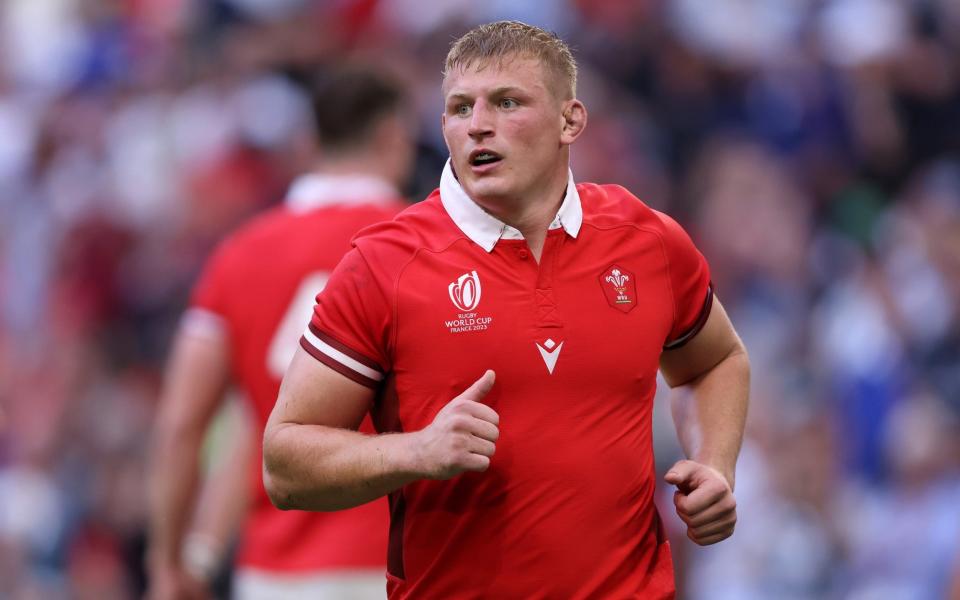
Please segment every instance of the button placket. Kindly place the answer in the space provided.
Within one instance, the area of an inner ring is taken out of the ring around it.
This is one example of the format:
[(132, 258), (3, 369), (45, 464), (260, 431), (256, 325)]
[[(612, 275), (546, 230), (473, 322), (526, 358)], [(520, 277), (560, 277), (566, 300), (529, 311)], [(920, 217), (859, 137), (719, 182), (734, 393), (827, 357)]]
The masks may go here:
[(556, 300), (553, 287), (553, 272), (562, 240), (561, 236), (549, 236), (545, 242), (540, 262), (537, 282), (535, 292), (535, 299), (538, 327), (556, 328), (563, 327), (563, 321)]

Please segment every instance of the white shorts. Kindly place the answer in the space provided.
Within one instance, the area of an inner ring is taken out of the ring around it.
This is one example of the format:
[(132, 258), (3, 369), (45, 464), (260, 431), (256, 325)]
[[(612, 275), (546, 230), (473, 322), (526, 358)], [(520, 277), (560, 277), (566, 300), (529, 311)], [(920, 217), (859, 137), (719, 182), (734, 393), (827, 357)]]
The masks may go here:
[(360, 571), (317, 574), (285, 574), (246, 568), (240, 568), (234, 574), (232, 584), (232, 596), (234, 600), (384, 600), (386, 596), (386, 577), (382, 571)]

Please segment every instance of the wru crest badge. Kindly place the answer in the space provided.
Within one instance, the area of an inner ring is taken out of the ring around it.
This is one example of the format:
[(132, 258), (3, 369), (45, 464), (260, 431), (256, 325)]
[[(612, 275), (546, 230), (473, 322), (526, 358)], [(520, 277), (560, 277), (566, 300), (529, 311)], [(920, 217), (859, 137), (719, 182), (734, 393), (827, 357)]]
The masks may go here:
[(612, 265), (601, 274), (599, 278), (605, 297), (611, 306), (625, 313), (633, 309), (636, 305), (636, 286), (634, 274), (617, 265)]

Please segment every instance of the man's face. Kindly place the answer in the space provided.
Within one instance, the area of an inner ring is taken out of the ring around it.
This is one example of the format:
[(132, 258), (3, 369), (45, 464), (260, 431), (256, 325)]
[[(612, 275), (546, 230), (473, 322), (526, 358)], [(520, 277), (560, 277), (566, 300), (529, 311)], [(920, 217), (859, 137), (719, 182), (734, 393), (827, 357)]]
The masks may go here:
[(519, 56), (507, 57), (499, 64), (495, 62), (480, 63), (449, 73), (443, 85), (445, 105), (442, 121), (444, 137), (450, 152), (454, 169), (464, 190), (476, 201), (523, 200), (558, 176), (566, 177), (568, 158), (566, 147), (573, 139), (566, 140), (564, 110), (573, 100), (562, 100), (550, 85), (549, 75), (536, 59)]

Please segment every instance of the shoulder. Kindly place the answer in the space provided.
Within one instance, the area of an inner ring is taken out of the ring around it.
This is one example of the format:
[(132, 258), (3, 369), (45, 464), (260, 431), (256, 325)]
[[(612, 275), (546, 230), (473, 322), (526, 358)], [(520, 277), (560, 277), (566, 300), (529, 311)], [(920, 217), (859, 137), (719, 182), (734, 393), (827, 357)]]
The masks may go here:
[(278, 206), (266, 210), (250, 218), (237, 227), (217, 243), (208, 261), (215, 263), (228, 263), (243, 260), (245, 255), (256, 252), (260, 247), (268, 243), (275, 236), (277, 231), (287, 228), (283, 225), (287, 220), (287, 211), (282, 207)]
[(578, 183), (577, 187), (583, 210), (583, 223), (601, 229), (607, 229), (624, 226), (630, 226), (657, 234), (662, 237), (673, 237), (685, 233), (678, 223), (670, 216), (649, 206), (622, 186), (611, 184)]
[(440, 201), (438, 191), (435, 191), (423, 201), (408, 207), (391, 220), (377, 223), (362, 230), (353, 238), (353, 246), (359, 250), (366, 260), (381, 263), (385, 268), (394, 269), (399, 268), (421, 251), (438, 252), (448, 247), (463, 236), (446, 213)]
[(220, 240), (203, 261), (202, 267), (193, 289), (193, 304), (216, 305), (222, 313), (230, 303), (231, 291), (237, 289), (245, 279), (245, 273), (254, 258), (264, 255), (264, 251), (270, 244), (270, 232), (274, 230), (284, 211), (279, 208), (271, 208), (249, 219)]
[(391, 219), (407, 205), (401, 199), (395, 199), (388, 202), (350, 205), (335, 204), (305, 211), (296, 211), (282, 205), (267, 210), (251, 218), (224, 239), (219, 246), (220, 250), (232, 254), (255, 253), (281, 246), (297, 245), (321, 238), (332, 236), (343, 237), (345, 245), (353, 233), (373, 224)]

